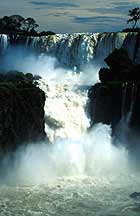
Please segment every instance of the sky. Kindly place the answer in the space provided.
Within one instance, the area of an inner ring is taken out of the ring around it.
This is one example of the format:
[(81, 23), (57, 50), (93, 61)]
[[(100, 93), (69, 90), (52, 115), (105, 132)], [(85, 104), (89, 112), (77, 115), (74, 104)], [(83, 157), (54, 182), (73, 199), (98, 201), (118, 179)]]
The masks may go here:
[(83, 32), (100, 32), (117, 31), (130, 26), (127, 25), (128, 11), (136, 7), (140, 7), (140, 0), (0, 0), (0, 17), (7, 15), (19, 14), (26, 18), (29, 17), (33, 17), (40, 26), (38, 30), (43, 31), (53, 31), (57, 33), (62, 33)]

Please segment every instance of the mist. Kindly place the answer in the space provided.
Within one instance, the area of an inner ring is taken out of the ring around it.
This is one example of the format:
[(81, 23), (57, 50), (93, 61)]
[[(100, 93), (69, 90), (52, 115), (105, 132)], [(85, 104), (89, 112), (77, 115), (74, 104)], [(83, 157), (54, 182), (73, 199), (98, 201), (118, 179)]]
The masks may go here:
[[(98, 75), (99, 65), (86, 65), (84, 69), (78, 73), (71, 69), (62, 68), (58, 63), (56, 58), (48, 56), (44, 54), (37, 55), (31, 51), (22, 47), (18, 47), (13, 49), (9, 49), (6, 53), (2, 67), (5, 71), (16, 70), (26, 73), (36, 74), (41, 76), (45, 86), (48, 92), (48, 86), (50, 86), (50, 92), (45, 94), (51, 94), (53, 89), (52, 87), (59, 83), (64, 88), (56, 87), (55, 92), (61, 93), (58, 98), (52, 94), (52, 100), (47, 103), (51, 105), (55, 99), (56, 100), (55, 107), (49, 107), (49, 105), (45, 106), (45, 112), (49, 113), (52, 124), (60, 123), (60, 127), (55, 130), (47, 125), (47, 119), (46, 122), (46, 133), (51, 134), (53, 133), (53, 138), (51, 144), (46, 142), (37, 144), (31, 143), (21, 147), (14, 153), (14, 165), (9, 167), (8, 162), (6, 162), (7, 175), (5, 180), (9, 183), (21, 183), (40, 184), (47, 183), (61, 177), (78, 176), (89, 176), (101, 178), (105, 176), (109, 178), (115, 178), (116, 180), (121, 177), (122, 174), (127, 176), (131, 174), (130, 163), (128, 153), (124, 146), (120, 143), (119, 148), (112, 145), (111, 130), (110, 126), (98, 124), (89, 132), (88, 131), (90, 121), (87, 116), (85, 109), (85, 107), (87, 100), (87, 88), (83, 93), (80, 87), (83, 86), (89, 86), (93, 85), (99, 81)], [(76, 115), (67, 119), (67, 113), (61, 111), (57, 113), (58, 107), (63, 107), (57, 104), (62, 98), (67, 112), (76, 113)], [(71, 101), (72, 106), (80, 107), (76, 112), (75, 109), (69, 109), (67, 101)], [(79, 117), (78, 114), (84, 112), (78, 120), (81, 125), (77, 124), (74, 120)], [(65, 124), (71, 119), (72, 119), (69, 125)], [(78, 105), (75, 100), (80, 101)], [(74, 93), (69, 93), (74, 90)], [(77, 89), (79, 89), (77, 95)]]
[(19, 184), (46, 184), (55, 181), (59, 178), (62, 178), (78, 176), (89, 176), (95, 178), (105, 178), (109, 179), (116, 180), (125, 174), (127, 177), (131, 173), (129, 165), (127, 151), (123, 147), (119, 148), (112, 145), (111, 130), (109, 126), (101, 124), (95, 126), (91, 132), (82, 136), (81, 139), (77, 140), (68, 139), (58, 140), (52, 144), (42, 143), (34, 144), (30, 144), (21, 147), (16, 151), (15, 156), (14, 167), (9, 169), (5, 180), (12, 184), (14, 183)]
[[(15, 47), (11, 47), (7, 49), (2, 63), (0, 68), (6, 71), (15, 70), (25, 73), (31, 73), (35, 75), (39, 75), (44, 78), (51, 79), (56, 79), (57, 81), (61, 81), (65, 79), (70, 75), (75, 73), (76, 75), (75, 67), (72, 69), (65, 68), (61, 66), (55, 57), (49, 56), (45, 54), (37, 54), (31, 49), (25, 47), (19, 46)], [(99, 82), (98, 73), (100, 66), (101, 65), (95, 65), (95, 63), (93, 67), (93, 65), (85, 65), (82, 69), (82, 71), (78, 71), (78, 78), (81, 85), (93, 85), (97, 82)]]

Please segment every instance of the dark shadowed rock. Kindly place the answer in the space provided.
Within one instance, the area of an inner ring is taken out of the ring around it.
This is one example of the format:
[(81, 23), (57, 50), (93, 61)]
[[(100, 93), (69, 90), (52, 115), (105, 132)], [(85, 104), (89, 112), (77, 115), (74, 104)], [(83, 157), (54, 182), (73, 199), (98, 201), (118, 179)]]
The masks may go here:
[(44, 110), (45, 96), (44, 92), (37, 87), (33, 83), (33, 76), (30, 74), (26, 74), (15, 72), (11, 72), (4, 74), (0, 73), (0, 157), (5, 153), (14, 151), (19, 145), (23, 143), (34, 142), (42, 140), (45, 138), (44, 123)]
[(89, 112), (91, 119), (91, 125), (93, 125), (100, 122), (112, 125), (113, 135), (120, 122), (123, 118), (129, 126), (130, 131), (134, 131), (139, 134), (140, 128), (140, 111), (139, 113), (140, 107), (140, 65), (136, 65), (132, 63), (128, 56), (126, 51), (122, 49), (116, 50), (108, 56), (105, 60), (109, 67), (110, 68), (101, 68), (99, 72), (99, 78), (101, 82), (93, 86), (89, 91)]
[(129, 195), (131, 197), (129, 198), (136, 199), (140, 199), (140, 192), (135, 192)]
[(110, 69), (110, 70), (114, 70), (118, 69), (122, 70), (126, 69), (130, 70), (130, 69), (133, 65), (131, 60), (129, 58), (126, 50), (122, 48), (118, 49), (115, 49), (106, 59), (105, 57), (105, 62), (106, 62)]
[(113, 129), (121, 117), (121, 102), (122, 93), (121, 84), (105, 84), (99, 83), (101, 84), (97, 84), (94, 86), (89, 90), (90, 106), (90, 110), (89, 110), (92, 122), (91, 120), (91, 123), (92, 125), (100, 122), (107, 124), (111, 124)]
[(99, 72), (99, 77), (102, 82), (110, 81), (114, 81), (123, 82), (131, 81), (135, 80), (135, 76), (133, 76), (132, 69), (133, 71), (135, 67), (131, 60), (129, 58), (127, 53), (124, 49), (120, 48), (122, 49), (115, 49), (114, 52), (109, 55), (105, 60), (105, 61), (110, 69), (105, 68), (101, 68)]

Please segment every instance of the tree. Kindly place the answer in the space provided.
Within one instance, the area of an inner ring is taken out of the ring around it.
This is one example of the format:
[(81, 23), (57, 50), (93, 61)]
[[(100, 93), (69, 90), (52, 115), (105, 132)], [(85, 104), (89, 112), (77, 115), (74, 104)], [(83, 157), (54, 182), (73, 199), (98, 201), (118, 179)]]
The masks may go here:
[(24, 23), (24, 18), (22, 16), (18, 15), (11, 15), (13, 16), (9, 16), (9, 28), (11, 28), (11, 30), (18, 31), (20, 31), (23, 21)]
[(20, 26), (21, 28), (22, 23), (24, 20), (24, 18), (22, 16), (18, 15), (13, 15), (11, 16), (4, 16), (4, 17), (0, 19), (0, 28), (1, 30), (10, 31), (20, 31)]
[(135, 8), (131, 10), (129, 10), (129, 14), (127, 15), (131, 18), (129, 19), (128, 19), (127, 23), (133, 22), (133, 29), (136, 28), (137, 23), (140, 19), (140, 8), (138, 7), (136, 8)]
[(21, 32), (30, 33), (35, 32), (35, 29), (39, 26), (34, 19), (29, 17), (30, 18), (25, 19), (25, 18), (19, 15), (12, 15), (10, 16), (5, 16), (2, 18), (0, 18), (0, 30), (1, 32), (10, 33), (14, 33), (12, 32), (16, 33)]
[(39, 26), (34, 19), (29, 17), (30, 18), (25, 19), (23, 23), (23, 30), (27, 32), (35, 32), (35, 29)]

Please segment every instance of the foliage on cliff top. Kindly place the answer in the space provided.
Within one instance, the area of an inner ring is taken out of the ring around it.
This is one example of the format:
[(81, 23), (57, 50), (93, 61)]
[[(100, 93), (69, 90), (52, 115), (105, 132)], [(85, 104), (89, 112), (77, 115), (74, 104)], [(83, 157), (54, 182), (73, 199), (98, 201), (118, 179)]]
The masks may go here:
[(5, 16), (2, 18), (0, 18), (0, 33), (9, 34), (21, 34), (27, 36), (41, 36), (52, 35), (56, 33), (49, 31), (37, 32), (36, 30), (39, 26), (35, 20), (36, 19), (30, 18), (32, 17), (25, 18), (20, 15), (13, 15), (9, 16)]
[(34, 77), (31, 73), (28, 73), (24, 74), (23, 72), (15, 71), (10, 71), (8, 72), (0, 72), (0, 85), (6, 85), (11, 86), (17, 88), (15, 87), (21, 88), (19, 87), (24, 88), (31, 88), (36, 87), (37, 82), (35, 81), (41, 78), (40, 77), (35, 75)]
[(135, 8), (131, 10), (130, 9), (128, 13), (129, 19), (127, 20), (127, 24), (132, 23), (132, 28), (127, 28), (122, 30), (122, 32), (140, 32), (140, 28), (136, 26), (138, 25), (137, 24), (140, 20), (140, 8), (138, 7), (136, 8)]
[(19, 15), (13, 15), (9, 16), (5, 16), (2, 18), (0, 18), (0, 31), (3, 32), (35, 32), (35, 29), (39, 26), (33, 18), (29, 17), (30, 18), (25, 18)]
[(136, 8), (135, 8), (131, 10), (129, 10), (128, 16), (130, 17), (127, 22), (128, 23), (132, 22), (133, 23), (133, 27), (131, 28), (135, 29), (138, 21), (140, 20), (140, 8), (138, 7)]

